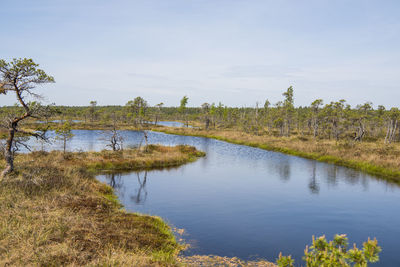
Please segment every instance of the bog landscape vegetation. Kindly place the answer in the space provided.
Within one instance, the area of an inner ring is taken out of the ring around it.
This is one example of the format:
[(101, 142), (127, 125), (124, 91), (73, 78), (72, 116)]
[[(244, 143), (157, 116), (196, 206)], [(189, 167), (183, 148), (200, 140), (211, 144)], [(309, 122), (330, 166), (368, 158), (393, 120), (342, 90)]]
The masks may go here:
[[(118, 106), (99, 106), (94, 98), (87, 106), (71, 106), (41, 105), (40, 96), (35, 93), (36, 86), (54, 83), (55, 79), (44, 71), (31, 59), (21, 58), (10, 61), (0, 60), (0, 93), (4, 95), (14, 95), (17, 104), (4, 106), (0, 108), (2, 145), (1, 164), (0, 208), (2, 213), (0, 221), (0, 261), (2, 265), (38, 265), (47, 266), (70, 265), (104, 265), (157, 266), (161, 265), (272, 266), (275, 259), (249, 261), (240, 259), (215, 256), (184, 256), (179, 252), (185, 249), (185, 244), (178, 241), (171, 228), (162, 218), (125, 211), (119, 202), (111, 187), (96, 180), (95, 176), (103, 172), (148, 170), (177, 167), (204, 157), (205, 153), (187, 145), (169, 146), (149, 144), (148, 131), (156, 131), (170, 134), (204, 137), (283, 153), (344, 166), (374, 175), (379, 179), (400, 183), (400, 167), (398, 159), (400, 152), (400, 112), (398, 108), (376, 107), (370, 102), (351, 107), (343, 98), (325, 104), (321, 99), (317, 99), (308, 106), (294, 106), (295, 90), (292, 86), (282, 91), (282, 100), (273, 104), (266, 99), (252, 107), (229, 107), (221, 103), (205, 103), (198, 107), (189, 107), (190, 96), (183, 96), (178, 107), (165, 107), (162, 102), (151, 107), (144, 98), (138, 96)], [(346, 234), (338, 233), (330, 242), (323, 236), (312, 238), (312, 244), (304, 250), (304, 263), (308, 266), (362, 266), (379, 261), (380, 246), (377, 240), (366, 237), (361, 248), (350, 246)], [(105, 144), (103, 151), (68, 151), (68, 144), (74, 136), (73, 130), (102, 130), (101, 138)], [(143, 136), (142, 141), (134, 147), (126, 146), (121, 130), (139, 131)], [(63, 145), (60, 151), (49, 151), (43, 148), (31, 151), (32, 137), (38, 143), (59, 142)], [(283, 252), (275, 257), (277, 266), (294, 266), (294, 260)], [(159, 125), (160, 121), (180, 121), (184, 127), (167, 127)], [(50, 131), (54, 138), (49, 137)]]

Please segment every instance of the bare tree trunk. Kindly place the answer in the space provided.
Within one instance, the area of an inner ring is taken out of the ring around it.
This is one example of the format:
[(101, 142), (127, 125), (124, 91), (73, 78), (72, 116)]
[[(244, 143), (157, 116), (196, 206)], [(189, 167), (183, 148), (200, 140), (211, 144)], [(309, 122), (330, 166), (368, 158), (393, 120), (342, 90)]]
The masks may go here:
[(149, 151), (148, 150), (148, 136), (146, 131), (143, 131), (145, 142), (145, 152)]
[(385, 143), (392, 143), (392, 142), (395, 138), (395, 136), (397, 128), (398, 123), (397, 120), (390, 120), (389, 124), (388, 122), (388, 127), (387, 134), (385, 139)]
[(360, 121), (359, 123), (360, 125), (356, 133), (356, 136), (354, 140), (357, 141), (361, 142), (363, 137), (364, 137), (365, 133), (365, 128), (362, 122)]
[(9, 135), (6, 144), (6, 146), (4, 155), (5, 155), (6, 166), (2, 173), (1, 172), (1, 177), (3, 177), (10, 173), (14, 170), (14, 161), (12, 149), (13, 140), (15, 135), (15, 131), (14, 127), (13, 127), (9, 129)]
[(314, 132), (313, 130), (313, 134), (314, 138), (316, 138), (318, 134), (318, 123), (316, 119), (314, 119), (313, 128)]

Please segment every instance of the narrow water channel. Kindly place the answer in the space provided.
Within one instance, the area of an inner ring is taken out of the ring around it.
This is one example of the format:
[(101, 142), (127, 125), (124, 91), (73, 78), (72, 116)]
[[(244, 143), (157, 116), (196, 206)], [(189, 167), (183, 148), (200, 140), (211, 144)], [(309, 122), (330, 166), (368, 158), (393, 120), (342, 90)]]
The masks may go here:
[[(206, 152), (207, 156), (193, 163), (174, 169), (159, 171), (120, 173), (99, 175), (98, 179), (113, 186), (120, 200), (127, 210), (160, 216), (175, 227), (185, 229), (184, 239), (193, 246), (184, 254), (213, 254), (223, 256), (237, 256), (244, 259), (265, 258), (273, 262), (281, 251), (286, 255), (293, 255), (299, 265), (306, 244), (310, 244), (312, 235), (318, 236), (324, 234), (330, 239), (337, 233), (347, 233), (351, 243), (356, 242), (359, 248), (368, 237), (376, 237), (383, 249), (380, 262), (372, 266), (400, 266), (399, 248), (400, 240), (400, 187), (372, 176), (350, 169), (306, 159), (205, 138), (171, 135), (154, 132), (148, 133), (150, 143), (167, 145), (188, 144)], [(76, 130), (69, 150), (104, 150), (104, 141), (100, 140), (101, 131)], [(122, 131), (126, 146), (138, 144), (143, 138), (142, 132), (130, 131)], [(53, 144), (51, 149), (58, 149), (60, 144)]]

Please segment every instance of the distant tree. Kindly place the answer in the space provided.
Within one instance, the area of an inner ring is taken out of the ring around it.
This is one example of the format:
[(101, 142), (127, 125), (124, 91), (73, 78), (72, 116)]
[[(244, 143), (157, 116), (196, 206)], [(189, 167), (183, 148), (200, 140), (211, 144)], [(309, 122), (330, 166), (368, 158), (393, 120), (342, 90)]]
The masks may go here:
[(224, 123), (223, 122), (224, 106), (221, 102), (219, 102), (217, 107), (216, 108), (216, 112), (219, 125), (220, 124)]
[(55, 131), (56, 135), (56, 140), (61, 140), (63, 143), (63, 153), (65, 156), (66, 150), (66, 146), (68, 141), (74, 136), (71, 131), (71, 126), (69, 122), (66, 122), (57, 127)]
[(204, 114), (205, 125), (205, 129), (208, 130), (209, 128), (210, 120), (209, 116), (210, 108), (210, 104), (208, 103), (203, 103), (201, 106), (202, 110)]
[(212, 103), (210, 107), (209, 113), (211, 118), (211, 122), (213, 126), (214, 130), (215, 129), (215, 125), (216, 109), (217, 111), (215, 104), (216, 103)]
[(161, 114), (161, 108), (163, 107), (164, 103), (162, 102), (160, 103), (156, 105), (155, 104), (156, 109), (155, 124), (157, 125), (159, 118), (159, 117)]
[(181, 113), (184, 118), (184, 120), (186, 121), (186, 125), (188, 128), (188, 123), (186, 111), (187, 111), (187, 107), (186, 107), (188, 102), (188, 98), (189, 97), (185, 96), (181, 99), (180, 104), (179, 109), (178, 109), (180, 113)]
[(270, 122), (270, 108), (271, 104), (269, 100), (267, 99), (264, 103), (264, 118), (266, 125), (268, 128), (268, 132), (270, 132), (271, 125)]
[(399, 123), (400, 117), (400, 110), (397, 108), (392, 108), (388, 113), (386, 118), (387, 124), (387, 130), (384, 143), (388, 144), (392, 143), (395, 139), (396, 129), (397, 131)]
[(275, 108), (273, 116), (274, 119), (273, 122), (274, 127), (279, 129), (280, 135), (283, 136), (284, 134), (284, 125), (285, 127), (284, 118), (285, 114), (283, 113), (285, 112), (282, 101), (278, 101), (275, 105)]
[(145, 116), (146, 116), (146, 112), (148, 107), (147, 101), (140, 97), (141, 96), (137, 97), (133, 100), (131, 100), (126, 103), (126, 107), (127, 107), (134, 118), (134, 123), (137, 124), (139, 123), (142, 124)]
[(288, 136), (290, 136), (291, 128), (291, 124), (293, 116), (294, 110), (294, 103), (293, 92), (293, 88), (291, 85), (287, 90), (287, 91), (283, 93), (283, 95), (285, 98), (283, 104), (283, 106), (285, 114), (286, 134)]
[(318, 135), (319, 119), (319, 115), (320, 107), (323, 103), (323, 101), (322, 99), (318, 99), (314, 101), (313, 101), (311, 105), (312, 113), (312, 120), (313, 134), (314, 138)]
[(0, 93), (6, 94), (11, 92), (15, 94), (18, 104), (22, 107), (22, 111), (17, 111), (13, 114), (9, 114), (3, 121), (3, 125), (8, 131), (8, 137), (6, 141), (5, 151), (4, 153), (6, 162), (6, 166), (1, 175), (4, 176), (8, 174), (14, 170), (14, 155), (13, 151), (15, 147), (15, 134), (19, 132), (28, 135), (33, 136), (39, 139), (46, 139), (45, 135), (41, 134), (36, 131), (24, 131), (19, 128), (19, 123), (28, 118), (39, 118), (50, 111), (48, 107), (44, 107), (38, 102), (27, 102), (26, 96), (30, 96), (39, 100), (40, 96), (32, 91), (38, 85), (54, 82), (54, 78), (48, 75), (42, 70), (37, 67), (40, 66), (31, 59), (21, 58), (7, 62), (4, 60), (0, 60), (0, 82), (1, 86)]
[(358, 125), (356, 128), (355, 140), (361, 142), (366, 133), (365, 120), (368, 120), (371, 114), (372, 109), (373, 110), (371, 102), (368, 102), (362, 105), (358, 105), (357, 108), (358, 109), (355, 115)]
[(323, 116), (325, 117), (326, 123), (330, 124), (329, 138), (330, 138), (332, 134), (337, 141), (338, 141), (342, 132), (344, 131), (344, 126), (343, 128), (342, 121), (345, 120), (345, 115), (349, 115), (348, 110), (346, 110), (345, 99), (344, 101), (343, 99), (336, 102), (332, 102), (324, 107), (323, 112)]
[(89, 111), (92, 123), (94, 121), (95, 117), (95, 110), (97, 105), (97, 101), (90, 101), (90, 106)]
[(104, 137), (102, 139), (107, 142), (106, 145), (106, 147), (110, 147), (113, 151), (116, 151), (123, 150), (123, 142), (124, 140), (122, 136), (118, 130), (117, 129), (117, 121), (115, 113), (115, 111), (112, 115), (113, 125), (112, 129), (103, 131), (103, 135)]
[(267, 99), (264, 104), (264, 109), (267, 110), (269, 109), (267, 108), (269, 108), (271, 104), (269, 100)]

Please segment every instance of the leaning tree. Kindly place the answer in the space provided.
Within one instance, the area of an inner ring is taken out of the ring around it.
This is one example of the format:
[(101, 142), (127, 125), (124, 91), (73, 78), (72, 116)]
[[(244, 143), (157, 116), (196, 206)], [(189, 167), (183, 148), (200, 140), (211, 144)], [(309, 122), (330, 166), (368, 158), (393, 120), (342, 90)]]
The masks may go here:
[(42, 70), (37, 67), (40, 66), (31, 59), (21, 58), (19, 59), (14, 59), (10, 62), (0, 59), (0, 93), (5, 94), (10, 93), (15, 94), (20, 110), (12, 114), (7, 114), (2, 123), (2, 125), (8, 132), (8, 137), (6, 141), (4, 154), (6, 163), (6, 166), (1, 175), (4, 176), (8, 174), (14, 170), (14, 153), (17, 145), (15, 135), (19, 133), (26, 135), (33, 136), (40, 139), (45, 139), (45, 135), (35, 131), (31, 131), (23, 130), (19, 127), (19, 123), (28, 118), (39, 118), (48, 111), (48, 107), (44, 107), (37, 101), (30, 102), (29, 99), (40, 100), (40, 96), (32, 91), (38, 85), (54, 82), (54, 78), (48, 75)]

